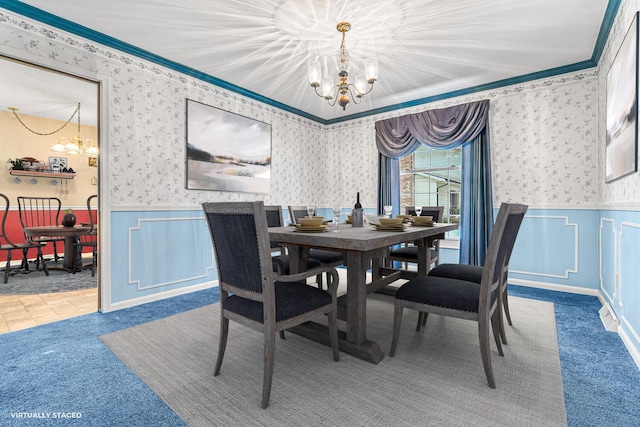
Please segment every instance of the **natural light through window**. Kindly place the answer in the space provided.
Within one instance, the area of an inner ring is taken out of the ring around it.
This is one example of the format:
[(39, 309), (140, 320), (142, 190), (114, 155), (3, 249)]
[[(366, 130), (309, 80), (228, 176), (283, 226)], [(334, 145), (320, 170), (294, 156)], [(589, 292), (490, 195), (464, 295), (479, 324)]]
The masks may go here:
[[(438, 222), (455, 223), (460, 221), (462, 175), (461, 174), (462, 148), (457, 148), (442, 150), (432, 149), (426, 146), (422, 146), (409, 156), (403, 157), (400, 161), (400, 210), (403, 214), (408, 206), (444, 206), (444, 217)], [(459, 238), (459, 230), (447, 233), (447, 238)]]

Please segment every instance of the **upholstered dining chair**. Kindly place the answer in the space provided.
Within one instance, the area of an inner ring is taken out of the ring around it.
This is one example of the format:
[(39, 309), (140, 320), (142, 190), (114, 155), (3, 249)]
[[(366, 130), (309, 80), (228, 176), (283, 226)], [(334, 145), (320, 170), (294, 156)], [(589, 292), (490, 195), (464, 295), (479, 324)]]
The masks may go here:
[[(264, 334), (262, 409), (268, 407), (274, 368), (276, 333), (327, 314), (331, 346), (334, 360), (339, 361), (337, 326), (337, 298), (338, 274), (333, 267), (322, 267), (302, 273), (285, 276), (274, 275), (266, 216), (263, 202), (204, 203), (203, 208), (210, 231), (217, 264), (220, 293), (220, 329), (218, 355), (213, 376), (219, 376), (225, 351), (229, 328), (229, 321), (232, 320)], [(330, 276), (327, 291), (301, 283), (308, 277), (329, 272)]]
[[(309, 249), (309, 258), (317, 260), (324, 266), (329, 266), (333, 267), (337, 266), (344, 265), (344, 257), (341, 252), (314, 248)], [(298, 219), (307, 215), (307, 206), (293, 206), (289, 205), (288, 207), (290, 218), (293, 223), (298, 223)], [(322, 279), (320, 278), (317, 285), (322, 288)]]
[(85, 234), (79, 235), (75, 243), (76, 253), (76, 264), (73, 270), (74, 274), (78, 271), (81, 271), (83, 267), (82, 262), (82, 254), (84, 248), (90, 248), (92, 255), (91, 272), (93, 277), (95, 276), (97, 261), (97, 252), (98, 248), (97, 239), (97, 223), (94, 217), (93, 210), (97, 208), (93, 205), (97, 199), (97, 195), (92, 195), (88, 197), (86, 204), (90, 223), (89, 222), (90, 228)]
[[(440, 265), (429, 271), (429, 276), (440, 277), (445, 277), (469, 281), (480, 284), (482, 277), (483, 267), (479, 266), (464, 264), (451, 264), (448, 263)], [(500, 290), (501, 299), (500, 302), (500, 309), (506, 316), (509, 325), (513, 325), (510, 313), (508, 301), (508, 278), (509, 262), (515, 243), (519, 229), (527, 209), (518, 216), (519, 221), (514, 225), (515, 229), (510, 236), (511, 238), (506, 244), (506, 255), (501, 270), (502, 272)], [(504, 325), (504, 320), (501, 312), (500, 321), (500, 336), (503, 344), (507, 344), (506, 332)]]
[[(270, 242), (270, 246), (272, 251), (272, 257), (274, 268), (274, 272), (282, 275), (286, 275), (290, 274), (290, 261), (289, 257), (285, 252), (285, 247), (277, 242)], [(268, 227), (279, 227), (284, 226), (284, 220), (282, 212), (282, 207), (279, 205), (265, 205), (265, 210)], [(306, 269), (312, 269), (320, 267), (322, 263), (316, 259), (308, 258), (307, 261)], [(322, 275), (316, 279), (318, 283), (322, 284)]]
[(527, 209), (526, 205), (502, 203), (490, 239), (480, 283), (437, 276), (423, 276), (412, 279), (400, 287), (395, 295), (393, 335), (389, 356), (395, 356), (404, 308), (410, 308), (426, 314), (431, 313), (477, 321), (478, 328), (480, 352), (488, 384), (492, 388), (496, 388), (490, 356), (490, 337), (492, 329), (499, 355), (504, 356), (499, 336), (500, 298), (499, 292), (503, 274), (502, 268), (509, 249), (509, 243), (517, 232), (521, 219)]
[(4, 208), (0, 231), (0, 251), (7, 251), (7, 256), (6, 265), (4, 271), (4, 283), (6, 284), (12, 272), (11, 264), (12, 254), (14, 250), (22, 250), (22, 262), (20, 268), (29, 271), (28, 262), (28, 253), (29, 249), (36, 249), (37, 252), (36, 265), (37, 270), (39, 263), (42, 263), (42, 269), (47, 277), (49, 272), (42, 254), (42, 247), (46, 244), (42, 242), (36, 242), (27, 240), (19, 242), (14, 241), (7, 235), (7, 221), (10, 205), (9, 198), (5, 195), (0, 193), (0, 202), (4, 202)]
[[(402, 246), (389, 251), (389, 260), (404, 262), (406, 270), (408, 268), (407, 263), (417, 263), (418, 255), (418, 248), (414, 245), (410, 244), (406, 244)], [(442, 206), (426, 206), (422, 208), (421, 216), (432, 216), (434, 222), (442, 222), (444, 207)], [(439, 266), (440, 243), (439, 238), (433, 241), (433, 246), (429, 248), (430, 262), (436, 266)], [(406, 214), (409, 215), (416, 216), (415, 206), (408, 206), (406, 209)]]
[[(23, 228), (31, 227), (52, 226), (56, 226), (60, 225), (60, 221), (61, 199), (54, 197), (37, 197), (17, 196), (20, 222)], [(45, 243), (51, 242), (53, 246), (54, 262), (57, 262), (62, 257), (58, 255), (57, 246), (57, 242), (64, 242), (64, 237), (43, 236), (35, 237), (29, 237), (25, 236), (26, 240)]]

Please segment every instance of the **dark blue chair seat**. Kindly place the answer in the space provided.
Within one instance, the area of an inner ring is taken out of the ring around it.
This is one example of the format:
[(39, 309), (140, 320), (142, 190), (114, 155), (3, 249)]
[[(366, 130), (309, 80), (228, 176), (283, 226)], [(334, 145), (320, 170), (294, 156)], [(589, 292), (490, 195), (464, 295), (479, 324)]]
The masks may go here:
[[(401, 258), (414, 260), (417, 262), (417, 246), (408, 246), (406, 247), (402, 247), (391, 251), (390, 253), (392, 258)], [(434, 248), (430, 248), (430, 256), (432, 260), (438, 256), (438, 252)]]
[[(281, 275), (290, 275), (290, 259), (288, 255), (278, 255), (276, 256), (272, 256), (273, 264), (273, 272), (278, 272), (278, 266)], [(321, 262), (315, 259), (309, 258), (307, 261), (307, 270), (316, 268), (321, 267)]]
[(319, 261), (323, 264), (328, 265), (340, 264), (343, 262), (343, 258), (342, 253), (339, 252), (320, 249), (310, 249), (309, 253), (309, 257)]
[(480, 284), (479, 283), (481, 282), (483, 267), (479, 266), (464, 264), (441, 264), (429, 271), (428, 275), (430, 276), (443, 277), (468, 281)]
[(396, 299), (404, 300), (439, 307), (469, 312), (478, 312), (480, 285), (476, 283), (466, 281), (447, 278), (433, 277), (426, 277), (422, 276), (411, 280), (398, 289), (396, 295)]
[[(276, 322), (280, 322), (295, 317), (322, 307), (331, 304), (332, 300), (330, 294), (323, 290), (298, 283), (276, 282), (275, 283), (275, 296)], [(260, 323), (264, 322), (262, 302), (249, 300), (235, 296), (231, 296), (224, 301), (223, 307), (227, 310)]]

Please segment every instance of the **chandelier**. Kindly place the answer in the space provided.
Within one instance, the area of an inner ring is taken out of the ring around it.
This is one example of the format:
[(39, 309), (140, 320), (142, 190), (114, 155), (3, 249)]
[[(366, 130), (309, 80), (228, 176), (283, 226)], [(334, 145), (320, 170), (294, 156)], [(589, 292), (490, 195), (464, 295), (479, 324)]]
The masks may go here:
[(62, 125), (57, 129), (51, 132), (42, 133), (34, 130), (24, 123), (17, 113), (20, 109), (13, 107), (8, 107), (12, 112), (22, 126), (32, 133), (42, 136), (48, 136), (59, 132), (69, 124), (77, 114), (77, 134), (69, 141), (63, 135), (51, 149), (51, 151), (73, 155), (86, 155), (90, 157), (98, 157), (98, 149), (96, 144), (92, 139), (82, 140), (80, 129), (80, 111), (81, 105), (79, 102), (76, 109), (72, 114), (70, 118)]
[(337, 24), (337, 30), (342, 33), (342, 39), (337, 58), (337, 64), (339, 83), (335, 84), (332, 76), (321, 76), (321, 64), (317, 61), (310, 62), (308, 65), (308, 74), (310, 83), (318, 96), (322, 97), (328, 101), (329, 105), (333, 106), (337, 103), (345, 110), (347, 105), (352, 101), (356, 104), (360, 104), (365, 95), (369, 94), (372, 90), (378, 76), (378, 61), (374, 58), (370, 58), (365, 61), (365, 75), (359, 75), (355, 77), (354, 83), (350, 83), (348, 80), (350, 64), (349, 53), (345, 45), (345, 38), (346, 34), (351, 28), (351, 24), (347, 22), (341, 22)]

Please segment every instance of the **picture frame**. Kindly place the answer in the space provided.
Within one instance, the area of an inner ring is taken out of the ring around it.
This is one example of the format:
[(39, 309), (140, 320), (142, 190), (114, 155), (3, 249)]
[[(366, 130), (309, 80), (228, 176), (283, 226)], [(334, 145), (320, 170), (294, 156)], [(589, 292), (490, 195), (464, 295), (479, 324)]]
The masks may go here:
[(51, 156), (49, 156), (49, 170), (53, 171), (54, 172), (61, 172), (63, 168), (64, 168), (68, 167), (67, 158), (63, 157)]
[(192, 190), (204, 190), (264, 194), (270, 194), (271, 156), (271, 125), (267, 123), (233, 113), (192, 100), (187, 99), (186, 108), (187, 123), (186, 148), (186, 188)]
[(638, 13), (637, 11), (607, 75), (607, 88), (605, 168), (605, 182), (609, 183), (637, 171), (638, 142)]

